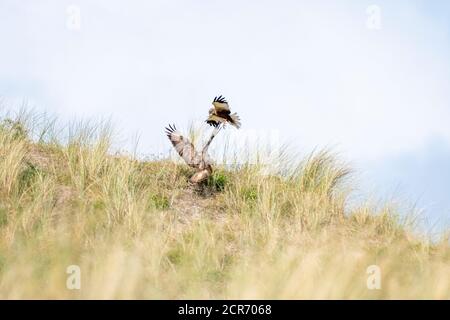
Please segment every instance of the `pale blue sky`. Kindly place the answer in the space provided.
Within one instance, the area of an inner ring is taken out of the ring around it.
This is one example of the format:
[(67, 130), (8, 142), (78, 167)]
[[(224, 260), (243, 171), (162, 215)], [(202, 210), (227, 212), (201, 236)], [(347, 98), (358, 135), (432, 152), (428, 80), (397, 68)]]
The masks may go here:
[[(202, 120), (213, 96), (224, 94), (242, 117), (245, 130), (256, 130), (260, 133), (276, 130), (283, 141), (290, 141), (303, 153), (319, 147), (332, 145), (358, 169), (361, 191), (382, 198), (397, 195), (425, 209), (427, 219), (440, 225), (448, 224), (450, 213), (450, 124), (450, 3), (446, 1), (293, 1), (114, 1), (110, 0), (68, 1), (26, 1), (0, 0), (0, 94), (12, 109), (24, 97), (38, 109), (57, 114), (64, 120), (74, 117), (110, 117), (126, 137), (140, 132), (140, 153), (147, 154), (166, 152), (170, 148), (161, 130), (169, 121), (184, 125), (191, 121)], [(380, 29), (367, 28), (367, 7), (375, 4), (381, 11)], [(69, 4), (80, 8), (81, 22), (79, 31), (67, 27)]]

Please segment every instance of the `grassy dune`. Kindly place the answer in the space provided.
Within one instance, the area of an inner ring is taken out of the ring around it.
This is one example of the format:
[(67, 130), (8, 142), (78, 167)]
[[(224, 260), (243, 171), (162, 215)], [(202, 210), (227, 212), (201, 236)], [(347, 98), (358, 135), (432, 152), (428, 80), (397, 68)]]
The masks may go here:
[[(25, 298), (120, 298), (228, 298), (285, 299), (322, 298), (331, 299), (450, 298), (450, 251), (448, 239), (433, 243), (411, 232), (409, 226), (400, 220), (389, 206), (375, 210), (369, 204), (347, 210), (346, 204), (352, 184), (347, 180), (349, 171), (327, 152), (317, 152), (301, 161), (284, 161), (278, 174), (263, 174), (262, 166), (248, 164), (217, 169), (206, 185), (196, 188), (189, 185), (190, 168), (172, 161), (139, 161), (128, 155), (111, 154), (111, 138), (109, 127), (74, 126), (56, 134), (52, 123), (22, 115), (12, 120), (3, 119), (0, 126), (0, 299)], [(82, 288), (73, 290), (67, 289), (67, 268), (72, 265), (80, 266)], [(370, 290), (367, 285), (369, 275), (366, 270), (372, 265), (378, 266), (381, 273), (381, 289)]]

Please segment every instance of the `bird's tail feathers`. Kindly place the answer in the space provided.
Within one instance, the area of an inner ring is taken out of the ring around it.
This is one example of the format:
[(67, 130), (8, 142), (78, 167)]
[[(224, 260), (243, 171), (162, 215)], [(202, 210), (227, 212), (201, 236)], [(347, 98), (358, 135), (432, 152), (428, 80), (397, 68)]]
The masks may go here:
[(240, 117), (236, 114), (238, 113), (234, 113), (230, 115), (231, 119), (232, 119), (231, 124), (235, 126), (238, 130), (241, 126), (241, 124)]

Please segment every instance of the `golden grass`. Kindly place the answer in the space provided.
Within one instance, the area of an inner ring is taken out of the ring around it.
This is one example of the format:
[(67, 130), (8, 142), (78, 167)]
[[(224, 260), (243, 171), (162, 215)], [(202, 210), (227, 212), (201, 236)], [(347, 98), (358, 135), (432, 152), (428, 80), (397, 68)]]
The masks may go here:
[[(348, 168), (338, 163), (329, 152), (314, 153), (298, 164), (293, 161), (283, 161), (278, 174), (264, 174), (262, 166), (249, 164), (217, 169), (207, 185), (197, 188), (190, 187), (187, 180), (191, 172), (186, 166), (168, 161), (139, 161), (127, 155), (111, 155), (110, 129), (81, 126), (71, 131), (66, 141), (51, 136), (50, 125), (44, 125), (45, 133), (33, 133), (20, 121), (3, 121), (0, 127), (0, 299), (36, 298), (73, 299), (137, 298), (142, 299), (176, 298), (333, 299), (450, 298), (450, 251), (448, 239), (433, 243), (412, 233), (406, 225), (400, 223), (388, 205), (377, 211), (367, 205), (345, 210), (348, 196)], [(81, 290), (69, 290), (66, 285), (69, 265), (78, 265), (81, 271)], [(370, 290), (367, 286), (367, 267), (378, 265), (381, 271), (381, 290)]]

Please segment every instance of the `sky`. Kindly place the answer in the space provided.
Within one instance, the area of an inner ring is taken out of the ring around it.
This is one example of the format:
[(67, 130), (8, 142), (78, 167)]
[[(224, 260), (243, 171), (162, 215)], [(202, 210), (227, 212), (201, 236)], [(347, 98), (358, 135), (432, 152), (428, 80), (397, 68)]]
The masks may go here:
[(169, 123), (175, 123), (185, 129), (190, 121), (199, 122), (204, 119), (213, 97), (222, 93), (229, 100), (232, 110), (238, 112), (243, 122), (242, 131), (228, 132), (240, 139), (248, 135), (273, 136), (306, 154), (314, 149), (330, 146), (354, 167), (359, 177), (359, 190), (376, 199), (400, 199), (421, 209), (428, 225), (441, 230), (450, 224), (450, 5), (446, 0), (349, 1), (301, 1), (297, 0), (271, 1), (158, 1), (126, 1), (108, 0), (64, 1), (0, 0), (0, 96), (9, 109), (18, 108), (23, 98), (36, 109), (57, 115), (61, 120), (110, 118), (124, 137), (139, 135), (139, 152), (144, 155), (169, 152), (170, 146), (161, 129)]

